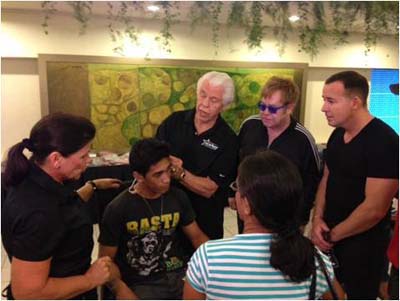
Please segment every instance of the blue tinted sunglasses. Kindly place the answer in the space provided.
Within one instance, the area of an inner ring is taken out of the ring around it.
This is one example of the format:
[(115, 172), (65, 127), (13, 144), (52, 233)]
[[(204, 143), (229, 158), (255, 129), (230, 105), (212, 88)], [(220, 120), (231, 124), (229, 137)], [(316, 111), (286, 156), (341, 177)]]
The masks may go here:
[(287, 106), (287, 104), (280, 106), (276, 107), (278, 106), (267, 105), (264, 103), (260, 101), (258, 104), (258, 108), (263, 112), (268, 109), (269, 113), (274, 114), (276, 114), (278, 110), (283, 108)]

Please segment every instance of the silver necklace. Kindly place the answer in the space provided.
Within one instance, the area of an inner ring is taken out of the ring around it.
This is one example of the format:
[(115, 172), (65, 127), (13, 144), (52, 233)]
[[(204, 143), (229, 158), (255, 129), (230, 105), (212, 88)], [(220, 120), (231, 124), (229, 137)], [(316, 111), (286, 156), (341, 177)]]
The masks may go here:
[[(135, 194), (136, 194), (141, 197), (146, 205), (152, 216), (156, 216), (156, 215), (150, 204), (148, 200), (137, 192), (134, 187), (137, 182), (135, 178), (128, 190), (130, 193)], [(164, 198), (162, 194), (161, 198), (160, 211), (160, 216), (159, 229), (162, 229), (163, 227), (162, 217), (163, 213), (163, 206)]]
[[(160, 218), (158, 228), (159, 226), (159, 230), (163, 228), (162, 216), (163, 214), (163, 206), (164, 198), (165, 197), (161, 196), (160, 211)], [(145, 198), (142, 195), (141, 197), (146, 205), (152, 216), (157, 216), (149, 203), (149, 201)]]

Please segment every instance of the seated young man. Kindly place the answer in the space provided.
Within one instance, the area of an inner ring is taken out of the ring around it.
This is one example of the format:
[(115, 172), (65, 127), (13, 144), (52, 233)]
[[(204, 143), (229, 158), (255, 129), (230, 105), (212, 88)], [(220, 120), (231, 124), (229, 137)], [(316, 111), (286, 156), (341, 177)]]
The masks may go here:
[(136, 181), (131, 187), (123, 192), (108, 205), (101, 223), (99, 241), (100, 245), (99, 256), (110, 256), (118, 267), (122, 277), (109, 285), (117, 299), (181, 299), (186, 265), (179, 243), (177, 232), (179, 227), (196, 248), (209, 239), (200, 229), (195, 220), (195, 214), (185, 193), (177, 188), (170, 187), (171, 173), (170, 151), (168, 145), (155, 139), (144, 139), (139, 141), (132, 147), (129, 158), (130, 168)]

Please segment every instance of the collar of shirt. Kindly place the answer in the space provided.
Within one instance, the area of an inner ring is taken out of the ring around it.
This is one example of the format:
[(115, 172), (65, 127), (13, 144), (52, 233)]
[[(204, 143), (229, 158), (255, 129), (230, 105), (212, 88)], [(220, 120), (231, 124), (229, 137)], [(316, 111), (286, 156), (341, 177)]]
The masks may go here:
[[(297, 121), (292, 117), (290, 117), (290, 123), (288, 127), (274, 140), (270, 146), (270, 149), (272, 145), (275, 144), (279, 143), (279, 142), (292, 132), (295, 127), (297, 123)], [(266, 128), (265, 127), (265, 131), (268, 137), (268, 132)]]
[[(184, 119), (185, 122), (192, 130), (194, 134), (196, 131), (196, 129), (194, 125), (195, 109), (193, 109), (188, 111)], [(208, 130), (200, 135), (199, 136), (206, 136), (213, 134), (221, 125), (223, 121), (221, 115), (218, 115), (216, 122), (213, 127)]]
[(75, 190), (56, 181), (49, 175), (33, 162), (30, 162), (30, 169), (28, 177), (30, 178), (39, 185), (44, 188), (61, 196), (60, 203), (68, 202), (73, 199), (75, 199), (79, 196)]

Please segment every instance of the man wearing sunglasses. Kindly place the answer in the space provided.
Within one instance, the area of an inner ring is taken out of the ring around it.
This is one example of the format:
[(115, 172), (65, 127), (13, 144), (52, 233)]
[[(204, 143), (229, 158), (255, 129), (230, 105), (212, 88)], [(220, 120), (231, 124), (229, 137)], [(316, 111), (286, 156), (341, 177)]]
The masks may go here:
[[(302, 177), (304, 189), (304, 200), (300, 224), (305, 225), (308, 223), (310, 211), (313, 205), (316, 191), (320, 177), (320, 161), (315, 141), (310, 132), (299, 123), (291, 116), (295, 108), (300, 94), (299, 89), (295, 83), (289, 79), (274, 76), (268, 80), (263, 89), (262, 93), (262, 97), (258, 105), (260, 111), (259, 115), (254, 115), (245, 120), (241, 126), (239, 134), (239, 156), (241, 161), (247, 156), (263, 149), (270, 149), (278, 152), (293, 162), (297, 167)], [(242, 229), (242, 223), (238, 220), (240, 233)]]

